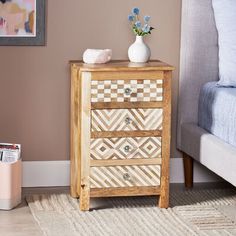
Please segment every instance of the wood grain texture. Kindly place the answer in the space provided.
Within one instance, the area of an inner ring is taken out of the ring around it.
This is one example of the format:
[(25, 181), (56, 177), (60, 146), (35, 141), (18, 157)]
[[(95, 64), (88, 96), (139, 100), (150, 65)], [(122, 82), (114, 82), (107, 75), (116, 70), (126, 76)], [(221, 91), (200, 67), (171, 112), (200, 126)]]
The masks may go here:
[(108, 80), (124, 80), (128, 82), (130, 80), (145, 80), (143, 79), (152, 80), (161, 80), (164, 78), (164, 74), (163, 71), (151, 71), (148, 73), (141, 71), (136, 72), (132, 71), (128, 71), (124, 72), (123, 71), (115, 72), (117, 73), (106, 71), (108, 72), (99, 72), (95, 71), (97, 72), (93, 72), (93, 75), (92, 79), (101, 81)]
[(165, 71), (164, 76), (164, 91), (163, 96), (164, 94), (163, 121), (162, 142), (162, 157), (161, 178), (161, 194), (159, 200), (159, 207), (164, 208), (168, 208), (169, 204), (169, 169), (170, 149), (171, 127), (171, 82), (172, 72), (170, 71)]
[(71, 67), (71, 103), (70, 130), (70, 158), (71, 162), (70, 179), (70, 186), (71, 196), (74, 197), (78, 197), (80, 189), (77, 189), (77, 185), (80, 180), (80, 147), (79, 143), (80, 137), (80, 108), (79, 110), (80, 104), (80, 89), (79, 82), (80, 84), (79, 77), (79, 69), (77, 66), (73, 65)]
[(146, 196), (159, 195), (160, 193), (160, 187), (150, 186), (148, 187), (131, 187), (113, 188), (95, 188), (91, 189), (91, 197), (109, 197), (128, 196)]
[(141, 159), (141, 157), (136, 159), (118, 160), (91, 160), (90, 162), (90, 166), (96, 167), (107, 166), (119, 166), (132, 165), (161, 165), (162, 161), (161, 157), (157, 158)]
[(111, 109), (122, 109), (146, 108), (162, 108), (163, 106), (163, 102), (158, 102), (158, 101), (156, 102), (120, 102), (100, 102), (92, 103), (91, 105), (91, 109)]
[(90, 171), (90, 133), (91, 113), (90, 92), (90, 88), (91, 74), (88, 72), (82, 72), (81, 81), (81, 141), (80, 139), (81, 145), (81, 180), (79, 184), (78, 182), (78, 189), (80, 189), (80, 209), (83, 211), (89, 210), (90, 196), (90, 183), (89, 179)]
[(174, 67), (166, 63), (159, 60), (151, 60), (147, 63), (131, 63), (130, 61), (124, 60), (114, 60), (108, 63), (104, 64), (85, 64), (81, 61), (73, 60), (70, 61), (71, 64), (75, 64), (82, 69), (80, 70), (83, 71), (89, 71), (91, 72), (96, 71), (94, 72), (103, 71), (111, 71), (115, 72), (126, 71), (131, 71), (135, 72), (140, 71), (170, 71), (174, 70)]
[(152, 131), (146, 130), (142, 131), (112, 131), (96, 132), (92, 132), (91, 134), (91, 138), (104, 138), (121, 137), (161, 137), (162, 135), (162, 131), (160, 130), (154, 130)]

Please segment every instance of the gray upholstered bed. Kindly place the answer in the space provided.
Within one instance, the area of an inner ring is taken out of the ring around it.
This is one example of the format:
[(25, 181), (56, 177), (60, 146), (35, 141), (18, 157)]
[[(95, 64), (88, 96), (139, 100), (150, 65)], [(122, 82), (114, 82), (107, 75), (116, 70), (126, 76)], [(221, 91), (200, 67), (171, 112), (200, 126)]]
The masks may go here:
[(211, 0), (182, 0), (182, 25), (181, 48), (180, 80), (179, 91), (179, 103), (178, 126), (178, 148), (184, 153), (185, 175), (186, 186), (192, 186), (192, 167), (193, 159), (199, 162), (235, 186), (236, 186), (236, 148), (198, 126), (198, 105), (200, 90), (203, 85), (209, 81), (214, 81), (218, 80), (218, 47), (217, 34)]

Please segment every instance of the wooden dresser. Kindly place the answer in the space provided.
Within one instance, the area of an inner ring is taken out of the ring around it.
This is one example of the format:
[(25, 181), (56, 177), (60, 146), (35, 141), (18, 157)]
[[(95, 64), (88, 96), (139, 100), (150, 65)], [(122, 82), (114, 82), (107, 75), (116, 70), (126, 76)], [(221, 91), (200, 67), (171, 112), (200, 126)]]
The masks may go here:
[(89, 210), (91, 197), (129, 196), (146, 195), (159, 195), (159, 207), (167, 208), (169, 203), (169, 167), (170, 143), (171, 97), (171, 78), (173, 67), (165, 63), (156, 60), (143, 64), (136, 64), (125, 61), (114, 61), (107, 64), (97, 65), (89, 65), (76, 61), (70, 61), (71, 69), (71, 196), (80, 198), (80, 210)]

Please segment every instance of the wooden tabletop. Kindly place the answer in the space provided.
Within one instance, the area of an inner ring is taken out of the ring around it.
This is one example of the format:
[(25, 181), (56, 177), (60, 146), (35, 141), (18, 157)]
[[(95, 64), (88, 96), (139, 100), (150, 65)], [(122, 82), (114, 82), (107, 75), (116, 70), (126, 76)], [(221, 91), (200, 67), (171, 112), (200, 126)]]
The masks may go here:
[(71, 63), (69, 64), (73, 64), (79, 67), (81, 71), (125, 71), (129, 70), (144, 71), (159, 70), (170, 71), (174, 70), (174, 67), (170, 65), (159, 60), (151, 60), (147, 63), (133, 63), (129, 61), (125, 60), (114, 60), (104, 64), (87, 64), (80, 61), (73, 60), (69, 62)]

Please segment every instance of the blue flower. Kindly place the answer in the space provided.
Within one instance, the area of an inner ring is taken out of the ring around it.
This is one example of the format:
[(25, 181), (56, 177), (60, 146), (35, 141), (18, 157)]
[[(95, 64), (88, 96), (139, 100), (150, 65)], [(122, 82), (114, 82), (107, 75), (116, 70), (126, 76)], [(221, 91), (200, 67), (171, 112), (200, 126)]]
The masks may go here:
[(151, 17), (149, 16), (144, 16), (144, 21), (147, 23), (149, 21)]
[(133, 15), (129, 15), (128, 18), (129, 21), (134, 21), (134, 16)]
[(139, 8), (135, 7), (135, 9), (134, 7), (132, 11), (134, 15), (138, 15), (140, 11)]
[(143, 28), (142, 27), (142, 31), (145, 33), (148, 33), (150, 30), (150, 26), (147, 24), (145, 24)]
[(135, 25), (137, 28), (141, 28), (141, 22), (140, 21), (136, 21), (135, 24)]

